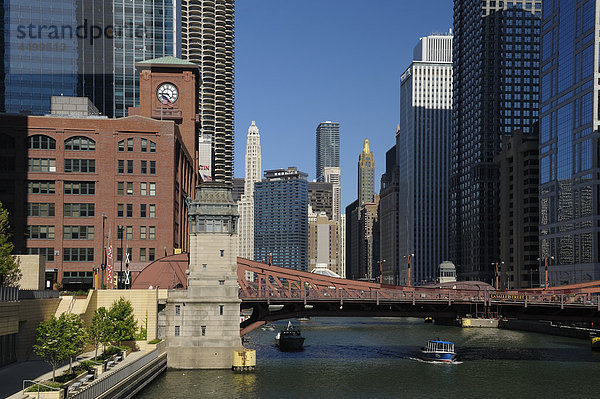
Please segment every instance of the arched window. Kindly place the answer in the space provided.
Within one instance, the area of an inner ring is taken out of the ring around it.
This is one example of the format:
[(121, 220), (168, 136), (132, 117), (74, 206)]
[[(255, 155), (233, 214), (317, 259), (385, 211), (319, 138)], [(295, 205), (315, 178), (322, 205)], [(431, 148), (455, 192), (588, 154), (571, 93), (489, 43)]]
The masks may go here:
[(52, 138), (48, 136), (42, 135), (34, 135), (27, 138), (28, 142), (28, 149), (56, 150), (56, 141)]
[(77, 136), (75, 137), (71, 137), (65, 140), (65, 150), (82, 151), (95, 151), (95, 146), (96, 142), (90, 138), (81, 136)]
[(0, 133), (0, 148), (3, 149), (14, 149), (15, 147), (15, 139), (12, 137), (8, 135)]
[(156, 143), (150, 140), (143, 138), (141, 140), (141, 152), (149, 152), (153, 153), (156, 152)]

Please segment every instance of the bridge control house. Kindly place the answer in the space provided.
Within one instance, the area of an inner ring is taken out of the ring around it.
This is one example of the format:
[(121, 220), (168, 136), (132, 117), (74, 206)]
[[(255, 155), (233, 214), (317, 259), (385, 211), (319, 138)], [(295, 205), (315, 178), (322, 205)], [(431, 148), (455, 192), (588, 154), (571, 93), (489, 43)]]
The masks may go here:
[[(45, 259), (47, 286), (59, 281), (67, 290), (93, 287), (95, 272), (101, 270), (101, 264), (112, 263), (114, 271), (129, 270), (133, 275), (158, 258), (189, 249), (189, 235), (185, 199), (193, 196), (198, 177), (196, 164), (198, 116), (197, 104), (198, 66), (171, 56), (137, 63), (140, 74), (140, 106), (129, 110), (129, 117), (111, 119), (98, 115), (94, 106), (85, 98), (54, 97), (52, 114), (47, 116), (0, 115), (0, 200), (10, 213), (17, 253), (42, 255)], [(112, 247), (103, 263), (103, 245)]]

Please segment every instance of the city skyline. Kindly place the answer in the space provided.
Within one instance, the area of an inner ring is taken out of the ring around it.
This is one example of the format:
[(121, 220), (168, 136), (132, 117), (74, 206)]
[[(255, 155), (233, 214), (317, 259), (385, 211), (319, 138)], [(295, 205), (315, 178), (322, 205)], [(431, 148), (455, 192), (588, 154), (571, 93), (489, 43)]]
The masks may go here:
[[(395, 142), (394, 132), (399, 120), (399, 91), (401, 74), (412, 60), (414, 43), (420, 38), (435, 32), (447, 32), (452, 26), (452, 1), (429, 1), (426, 5), (383, 0), (366, 12), (359, 1), (338, 1), (293, 3), (265, 1), (262, 2), (236, 2), (236, 77), (235, 140), (244, 144), (247, 127), (253, 119), (261, 126), (261, 141), (264, 170), (294, 165), (307, 172), (309, 181), (315, 180), (315, 127), (322, 121), (340, 122), (340, 161), (342, 180), (342, 211), (357, 196), (356, 155), (361, 150), (364, 139), (368, 139), (375, 158), (375, 191), (379, 193), (379, 179), (385, 168), (385, 153)], [(234, 177), (244, 177), (244, 151), (235, 151)], [(291, 150), (281, 151), (282, 141)], [(310, 31), (304, 30), (307, 23), (315, 28)]]

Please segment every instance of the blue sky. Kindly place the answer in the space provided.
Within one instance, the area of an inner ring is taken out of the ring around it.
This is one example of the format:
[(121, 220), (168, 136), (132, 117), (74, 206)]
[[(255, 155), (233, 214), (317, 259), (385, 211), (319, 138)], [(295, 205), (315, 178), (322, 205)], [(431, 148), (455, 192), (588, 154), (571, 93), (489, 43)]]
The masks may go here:
[(319, 122), (329, 120), (341, 123), (342, 208), (357, 198), (357, 162), (364, 138), (368, 138), (376, 161), (376, 191), (385, 166), (385, 152), (394, 145), (396, 128), (399, 118), (399, 94), (400, 76), (412, 61), (412, 51), (419, 38), (434, 33), (447, 32), (452, 26), (452, 0), (301, 0), (236, 0), (235, 124), (235, 177), (244, 177), (244, 160), (247, 129), (253, 119), (260, 128), (263, 170), (295, 166), (308, 173), (310, 181), (315, 178), (315, 130)]

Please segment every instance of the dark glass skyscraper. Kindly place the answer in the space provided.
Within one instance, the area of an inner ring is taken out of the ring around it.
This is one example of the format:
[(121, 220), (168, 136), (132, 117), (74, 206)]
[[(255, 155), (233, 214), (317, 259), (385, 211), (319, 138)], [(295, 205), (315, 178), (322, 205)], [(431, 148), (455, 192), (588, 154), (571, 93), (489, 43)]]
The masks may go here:
[(599, 70), (598, 49), (600, 45), (600, 22), (597, 18), (600, 6), (598, 1), (553, 0), (543, 2), (541, 74), (540, 155), (540, 258), (548, 257), (549, 269), (549, 282), (551, 286), (600, 279), (600, 211), (599, 207), (600, 189), (598, 144), (600, 120), (600, 106), (597, 100), (600, 94), (600, 84), (593, 74)]
[(307, 271), (308, 263), (308, 190), (307, 174), (298, 170), (294, 166), (287, 169), (269, 170), (264, 172), (265, 180), (255, 183), (254, 198), (254, 260), (259, 261), (267, 261), (271, 254), (274, 265)]
[(499, 170), (493, 159), (500, 152), (502, 136), (518, 129), (527, 134), (532, 131), (533, 125), (538, 119), (539, 95), (539, 56), (541, 0), (528, 1), (454, 0), (453, 85), (453, 121), (451, 141), (450, 178), (450, 258), (456, 265), (462, 279), (492, 282), (495, 267), (490, 264), (500, 261), (498, 203)]
[(316, 179), (321, 182), (325, 181), (324, 174), (324, 167), (340, 167), (340, 126), (339, 122), (326, 121), (319, 124), (316, 130)]

